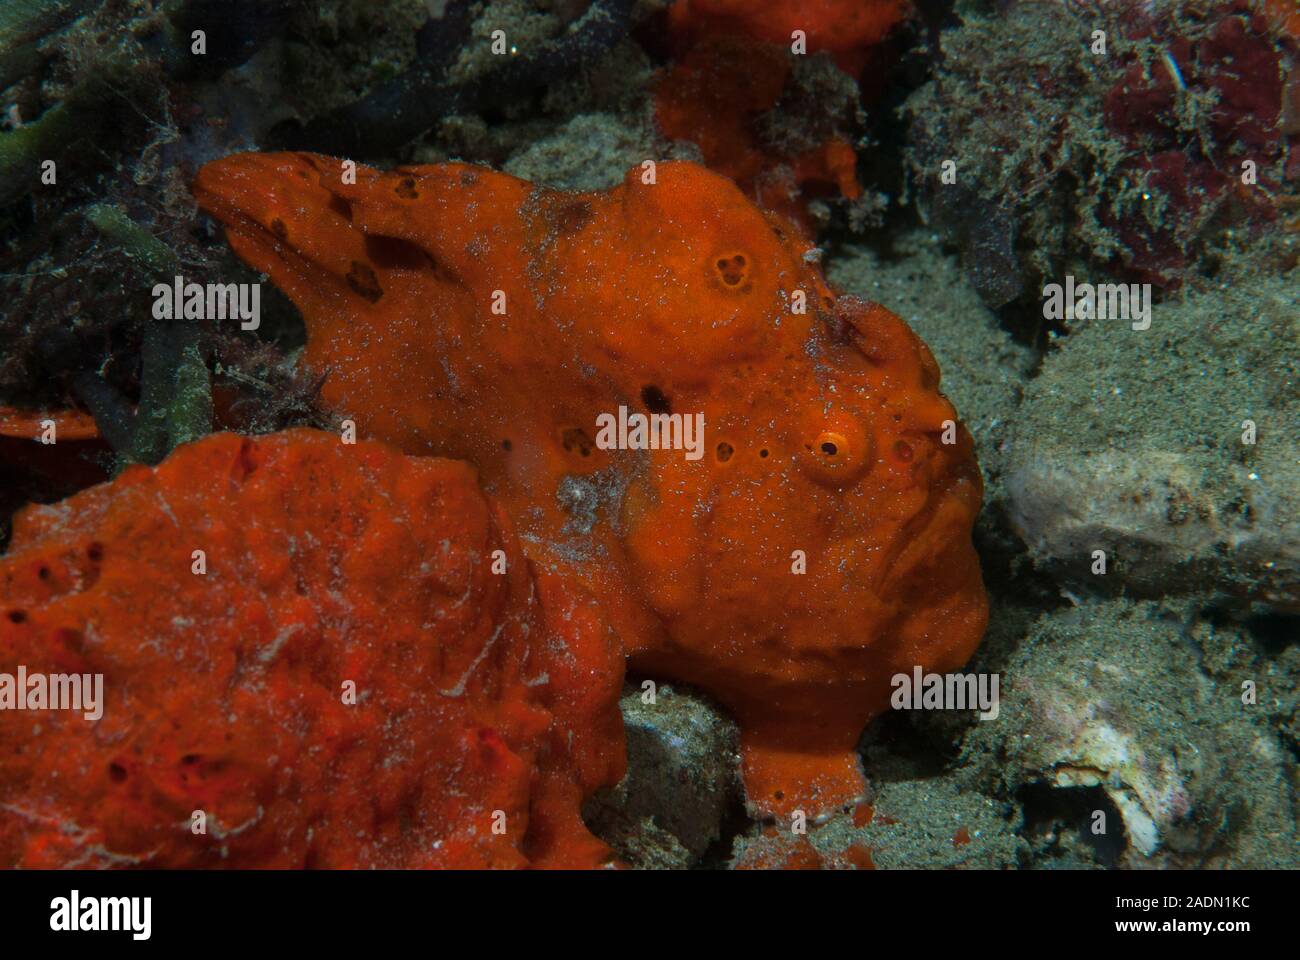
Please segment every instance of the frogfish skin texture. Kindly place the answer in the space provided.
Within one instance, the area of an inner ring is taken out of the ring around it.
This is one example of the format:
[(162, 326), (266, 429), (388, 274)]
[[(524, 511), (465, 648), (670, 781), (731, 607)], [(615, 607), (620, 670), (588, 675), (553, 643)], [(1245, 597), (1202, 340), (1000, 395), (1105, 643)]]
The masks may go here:
[[(634, 168), (614, 190), (581, 194), (558, 192), (482, 168), (456, 163), (381, 171), (357, 167), (353, 183), (342, 160), (307, 154), (241, 154), (205, 165), (193, 188), (200, 205), (224, 223), (232, 249), (293, 299), (307, 322), (306, 367), (324, 377), (323, 399), (361, 431), (413, 453), (467, 459), (517, 524), (528, 555), (541, 569), (574, 580), (593, 596), (620, 637), (635, 675), (693, 683), (722, 701), (740, 723), (748, 803), (760, 814), (823, 813), (859, 797), (865, 788), (854, 747), (866, 722), (887, 707), (893, 674), (956, 668), (970, 658), (986, 625), (986, 598), (970, 533), (983, 492), (970, 438), (937, 388), (940, 374), (926, 346), (890, 311), (829, 289), (791, 224), (754, 207), (730, 181), (693, 164)], [(598, 418), (622, 407), (635, 414), (704, 415), (704, 456), (693, 461), (680, 449), (605, 449), (598, 445)]]
[[(83, 710), (6, 711), (0, 735), (0, 867), (456, 868), (603, 865), (611, 854), (581, 823), (579, 808), (585, 796), (623, 776), (623, 736), (617, 705), (624, 657), (591, 601), (548, 574), (535, 575), (504, 512), (481, 493), (472, 467), (455, 461), (410, 457), (379, 443), (343, 444), (337, 434), (296, 430), (253, 440), (221, 433), (180, 448), (157, 468), (139, 466), (54, 506), (28, 507), (17, 519), (11, 547), (0, 561), (0, 670), (7, 674), (103, 674), (102, 716), (88, 721)], [(194, 550), (204, 551), (202, 573), (195, 573)]]

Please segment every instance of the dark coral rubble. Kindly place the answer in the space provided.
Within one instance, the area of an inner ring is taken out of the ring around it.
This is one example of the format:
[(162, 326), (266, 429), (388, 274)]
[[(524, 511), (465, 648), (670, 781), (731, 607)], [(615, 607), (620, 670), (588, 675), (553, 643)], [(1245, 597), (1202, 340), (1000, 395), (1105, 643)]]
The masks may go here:
[[(943, 55), (932, 80), (913, 95), (906, 108), (913, 119), (911, 158), (925, 208), (963, 245), (974, 283), (995, 308), (1077, 262), (1094, 264), (1122, 277), (1173, 286), (1213, 263), (1235, 232), (1254, 238), (1285, 211), (1287, 186), (1294, 180), (1293, 109), (1286, 106), (1295, 88), (1296, 40), (1261, 3), (1149, 3), (1127, 2), (1092, 5), (1017, 3), (1001, 15), (977, 15), (941, 38)], [(999, 221), (998, 235), (1017, 252), (992, 254), (999, 265), (987, 270), (991, 242), (979, 237), (979, 223)], [(958, 191), (947, 190), (939, 178), (944, 161), (956, 164)]]

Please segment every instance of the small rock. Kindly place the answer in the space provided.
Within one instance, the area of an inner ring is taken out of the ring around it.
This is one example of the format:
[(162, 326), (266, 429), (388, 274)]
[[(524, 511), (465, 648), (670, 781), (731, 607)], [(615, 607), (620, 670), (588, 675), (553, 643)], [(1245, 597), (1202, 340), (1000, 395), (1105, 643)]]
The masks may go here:
[[(1004, 669), (999, 718), (973, 726), (963, 749), (976, 788), (993, 792), (987, 780), (1000, 780), (1006, 793), (1023, 799), (1028, 785), (1096, 797), (1077, 809), (1057, 830), (1098, 845), (1122, 830), (1117, 864), (1130, 867), (1296, 867), (1298, 860), (1294, 800), (1274, 719), (1263, 705), (1276, 695), (1268, 676), (1260, 672), (1257, 704), (1244, 704), (1238, 684), (1218, 684), (1204, 674), (1187, 625), (1157, 604), (1107, 599), (1042, 615)], [(1106, 813), (1105, 834), (1093, 833), (1095, 811)]]
[[(1242, 285), (1153, 306), (1149, 330), (1135, 332), (1125, 321), (1093, 321), (1068, 335), (1029, 385), (1010, 438), (1006, 478), (1012, 521), (1040, 565), (1065, 581), (1107, 593), (1152, 596), (1209, 589), (1291, 613), (1300, 610), (1300, 452), (1295, 416), (1300, 400), (1295, 343), (1300, 342), (1295, 275), (1256, 279), (1248, 290)], [(1097, 550), (1105, 552), (1105, 573), (1099, 573)]]
[(589, 828), (618, 851), (627, 864), (643, 868), (684, 868), (696, 864), (713, 842), (721, 837), (724, 818), (740, 799), (738, 732), (734, 723), (705, 697), (660, 683), (654, 691), (654, 702), (649, 704), (643, 687), (628, 685), (620, 702), (627, 736), (628, 772), (620, 784), (590, 800), (583, 813)]

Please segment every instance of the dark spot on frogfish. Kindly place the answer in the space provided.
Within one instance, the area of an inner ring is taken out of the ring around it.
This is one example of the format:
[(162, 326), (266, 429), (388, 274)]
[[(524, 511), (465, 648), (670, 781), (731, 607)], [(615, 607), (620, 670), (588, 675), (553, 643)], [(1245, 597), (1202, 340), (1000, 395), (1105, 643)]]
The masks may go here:
[(353, 261), (346, 279), (349, 286), (358, 295), (373, 303), (378, 301), (383, 296), (383, 291), (372, 268), (366, 263), (359, 261)]
[(652, 384), (643, 387), (641, 391), (641, 399), (648, 411), (653, 414), (671, 414), (672, 410), (670, 398), (657, 386)]
[(590, 202), (583, 200), (566, 203), (555, 212), (554, 219), (556, 228), (561, 235), (570, 235), (582, 229), (591, 218), (593, 212)]

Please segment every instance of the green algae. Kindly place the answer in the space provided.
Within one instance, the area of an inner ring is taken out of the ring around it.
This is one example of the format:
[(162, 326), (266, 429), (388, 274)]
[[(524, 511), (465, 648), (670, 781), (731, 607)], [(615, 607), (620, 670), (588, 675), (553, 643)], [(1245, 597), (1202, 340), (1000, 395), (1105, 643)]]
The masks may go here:
[[(119, 455), (119, 468), (130, 463), (157, 464), (178, 445), (203, 437), (212, 431), (213, 403), (209, 370), (200, 349), (200, 329), (194, 321), (154, 321), (146, 326), (142, 349), (141, 401), (135, 411), (95, 374), (85, 373), (78, 378), (79, 389), (103, 433)], [(179, 271), (179, 262), (174, 252), (133, 220), (119, 206), (103, 203), (92, 206), (86, 213), (87, 220), (107, 239), (159, 280), (167, 281)]]
[(139, 262), (144, 270), (160, 279), (173, 276), (179, 271), (179, 261), (174, 251), (132, 220), (120, 206), (107, 203), (97, 203), (88, 208), (85, 215), (87, 220), (106, 240), (122, 249), (127, 256)]

